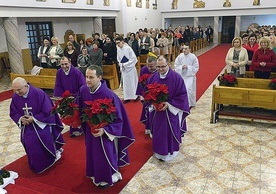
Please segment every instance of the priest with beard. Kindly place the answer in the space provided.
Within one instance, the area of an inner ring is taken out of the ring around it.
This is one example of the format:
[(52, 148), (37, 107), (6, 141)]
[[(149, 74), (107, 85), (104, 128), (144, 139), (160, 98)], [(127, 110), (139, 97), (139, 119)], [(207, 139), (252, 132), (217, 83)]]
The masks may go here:
[[(55, 84), (54, 91), (53, 93), (54, 97), (62, 97), (62, 95), (67, 89), (71, 94), (76, 95), (82, 85), (85, 85), (85, 78), (79, 69), (75, 68), (71, 63), (70, 59), (68, 57), (64, 56), (60, 59), (60, 64), (61, 68), (57, 71)], [(70, 137), (75, 137), (79, 136), (83, 133), (81, 128), (74, 128), (70, 126)]]
[(78, 99), (78, 103), (81, 111), (82, 110), (87, 107), (86, 101), (94, 101), (98, 99), (111, 99), (116, 109), (115, 118), (112, 123), (108, 123), (106, 126), (96, 129), (92, 134), (90, 127), (86, 122), (82, 124), (85, 134), (86, 156), (86, 176), (91, 178), (95, 185), (101, 188), (107, 188), (122, 179), (122, 175), (119, 171), (119, 168), (129, 164), (128, 148), (134, 141), (134, 137), (128, 117), (124, 107), (119, 97), (111, 90), (107, 87), (106, 82), (102, 79), (103, 73), (101, 67), (94, 65), (90, 65), (86, 71), (86, 85), (82, 86), (80, 90), (80, 94)]
[(40, 89), (34, 87), (26, 82), (25, 78), (17, 77), (12, 81), (12, 87), (15, 93), (12, 98), (10, 109), (10, 116), (12, 119), (18, 126), (21, 130), (21, 143), (22, 143), (27, 155), (30, 169), (31, 169), (38, 173), (41, 173), (49, 168), (58, 160), (59, 160), (63, 151), (62, 146), (64, 145), (64, 141), (61, 132), (63, 130), (63, 126), (58, 115), (56, 114), (51, 115), (51, 108), (53, 107), (53, 103), (46, 93)]
[(157, 60), (157, 72), (147, 79), (147, 84), (152, 84), (156, 82), (159, 84), (165, 84), (168, 88), (168, 98), (163, 107), (160, 111), (153, 106), (149, 107), (149, 112), (150, 127), (152, 138), (152, 142), (153, 150), (155, 157), (161, 161), (170, 161), (178, 155), (181, 143), (182, 143), (182, 138), (187, 130), (186, 123), (186, 116), (188, 116), (190, 111), (189, 106), (187, 93), (184, 81), (181, 76), (170, 68), (167, 59), (161, 55)]

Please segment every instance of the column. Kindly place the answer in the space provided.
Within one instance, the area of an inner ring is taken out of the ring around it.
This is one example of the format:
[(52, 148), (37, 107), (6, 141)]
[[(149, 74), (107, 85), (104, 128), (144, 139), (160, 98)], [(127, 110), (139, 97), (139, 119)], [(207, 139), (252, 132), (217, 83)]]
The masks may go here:
[(3, 24), (6, 38), (7, 46), (9, 57), (10, 64), (11, 68), (11, 71), (18, 74), (24, 74), (24, 70), (22, 54), (21, 47), (19, 39), (18, 27), (17, 18), (15, 17), (10, 17), (6, 18), (3, 18)]
[(103, 33), (102, 30), (102, 18), (101, 17), (97, 17), (95, 18), (94, 19), (94, 33), (99, 33), (101, 35)]
[(199, 18), (198, 17), (194, 17), (194, 27), (198, 27), (199, 22)]
[(236, 16), (235, 29), (235, 37), (240, 37), (240, 30), (241, 20), (241, 16)]
[(219, 42), (218, 39), (219, 23), (219, 16), (215, 16), (214, 18), (214, 22), (213, 37), (213, 43), (218, 43)]

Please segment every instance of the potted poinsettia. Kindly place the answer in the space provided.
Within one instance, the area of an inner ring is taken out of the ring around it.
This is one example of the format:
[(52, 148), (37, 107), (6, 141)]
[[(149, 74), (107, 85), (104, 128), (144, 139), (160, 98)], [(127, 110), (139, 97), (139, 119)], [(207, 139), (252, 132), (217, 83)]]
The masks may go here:
[(81, 125), (81, 121), (79, 117), (79, 109), (78, 104), (75, 103), (75, 97), (67, 90), (62, 94), (62, 98), (55, 101), (54, 106), (53, 108), (52, 106), (52, 114), (58, 113), (60, 116), (61, 120), (64, 124), (74, 127), (72, 128), (76, 128), (80, 126)]
[(222, 86), (226, 86), (235, 87), (233, 86), (237, 85), (237, 78), (234, 76), (230, 74), (222, 74), (222, 75), (218, 77), (219, 85)]
[(82, 120), (82, 122), (87, 122), (91, 130), (91, 133), (96, 133), (95, 129), (98, 129), (103, 127), (113, 122), (116, 118), (116, 108), (113, 103), (112, 101), (114, 100), (106, 98), (105, 98), (103, 99), (99, 99), (92, 101), (84, 101), (87, 106), (87, 107), (83, 109), (83, 112), (81, 116)]
[(150, 84), (146, 85), (145, 91), (143, 92), (143, 96), (145, 100), (145, 101), (150, 103), (155, 107), (157, 111), (159, 111), (163, 108), (164, 104), (168, 99), (169, 92), (168, 90), (168, 86), (164, 84), (159, 84), (156, 82), (152, 83), (154, 84)]
[(276, 90), (276, 78), (272, 79), (270, 83), (269, 82), (269, 87), (274, 90)]

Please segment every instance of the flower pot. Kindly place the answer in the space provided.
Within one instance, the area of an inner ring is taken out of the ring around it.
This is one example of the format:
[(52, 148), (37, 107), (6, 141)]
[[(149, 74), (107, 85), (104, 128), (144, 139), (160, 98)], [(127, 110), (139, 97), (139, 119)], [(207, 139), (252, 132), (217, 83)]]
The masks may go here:
[(155, 107), (157, 111), (161, 111), (161, 109), (165, 106), (164, 102), (160, 102), (162, 103), (152, 103), (154, 107)]

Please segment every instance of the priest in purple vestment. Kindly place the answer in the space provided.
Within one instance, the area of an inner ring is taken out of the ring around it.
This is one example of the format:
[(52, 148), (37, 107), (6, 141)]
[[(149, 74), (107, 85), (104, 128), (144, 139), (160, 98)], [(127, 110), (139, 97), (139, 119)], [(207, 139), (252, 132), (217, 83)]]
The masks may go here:
[(161, 111), (157, 111), (153, 106), (149, 107), (149, 113), (150, 127), (152, 138), (153, 151), (155, 156), (162, 161), (167, 161), (171, 160), (176, 157), (178, 153), (182, 142), (182, 138), (187, 130), (185, 117), (189, 114), (189, 106), (187, 93), (183, 78), (169, 67), (167, 59), (163, 56), (160, 56), (157, 60), (156, 68), (158, 73), (153, 74), (147, 81), (147, 84), (151, 84), (155, 82), (159, 84), (164, 84), (168, 86), (169, 96), (168, 94), (168, 99)]
[(12, 119), (18, 126), (21, 130), (21, 141), (28, 157), (29, 167), (39, 174), (46, 170), (54, 164), (60, 158), (63, 151), (62, 146), (64, 145), (64, 141), (61, 132), (63, 130), (63, 126), (58, 115), (56, 114), (51, 115), (51, 109), (53, 105), (52, 101), (46, 93), (40, 89), (34, 87), (26, 82), (26, 80), (20, 77), (14, 79), (12, 83), (12, 87), (16, 94), (13, 95), (10, 107), (10, 116)]
[(147, 75), (151, 75), (155, 73), (156, 71), (156, 62), (157, 58), (153, 56), (151, 56), (147, 58), (147, 65), (141, 68), (140, 74), (139, 81), (137, 86), (136, 95), (139, 95), (143, 104), (142, 110), (140, 118), (140, 123), (141, 121), (144, 125), (145, 123), (145, 134), (150, 134), (149, 124), (148, 115), (148, 106), (151, 104), (144, 102), (142, 95), (142, 93), (144, 89), (145, 85), (142, 84), (144, 83), (140, 83), (140, 78), (143, 76)]
[[(53, 95), (56, 97), (61, 97), (63, 93), (67, 90), (74, 95), (76, 95), (79, 91), (80, 87), (85, 84), (85, 78), (81, 72), (81, 71), (74, 67), (71, 63), (70, 59), (65, 56), (61, 58), (60, 63), (61, 68), (57, 71), (55, 84), (54, 91)], [(73, 137), (80, 136), (83, 132), (81, 128), (72, 128), (70, 125), (70, 137)]]
[(83, 123), (82, 126), (84, 130), (86, 149), (86, 176), (91, 178), (94, 184), (100, 187), (107, 188), (105, 187), (111, 186), (118, 181), (122, 179), (122, 175), (119, 171), (119, 167), (129, 164), (128, 148), (134, 141), (134, 137), (128, 117), (122, 102), (116, 94), (108, 88), (105, 82), (102, 78), (102, 70), (99, 66), (93, 65), (86, 70), (86, 85), (82, 86), (80, 90), (80, 96), (78, 99), (81, 110), (86, 107), (85, 101), (93, 101), (97, 99), (102, 99), (107, 98), (112, 100), (116, 109), (116, 116), (115, 120), (102, 128), (96, 129), (96, 133), (92, 134), (90, 128), (87, 123)]

